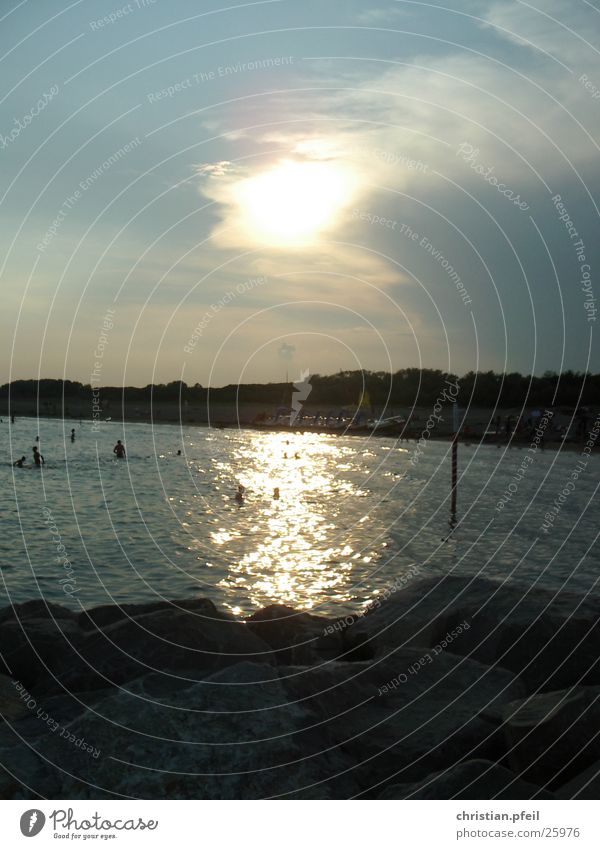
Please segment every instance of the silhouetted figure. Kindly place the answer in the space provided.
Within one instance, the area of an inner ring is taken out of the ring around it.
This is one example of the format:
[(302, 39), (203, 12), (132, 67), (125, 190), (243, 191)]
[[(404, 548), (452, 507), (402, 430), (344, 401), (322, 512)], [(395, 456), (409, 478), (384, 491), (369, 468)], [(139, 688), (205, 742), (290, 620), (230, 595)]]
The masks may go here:
[(11, 423), (14, 424), (15, 422), (15, 417), (13, 413), (11, 416)]
[(177, 456), (181, 456), (182, 453), (180, 449), (177, 452)]
[(279, 500), (280, 498), (280, 491), (279, 487), (275, 487), (273, 491), (273, 499), (275, 500)]
[(121, 440), (118, 440), (116, 444), (113, 449), (113, 453), (115, 453), (118, 459), (124, 459), (126, 456), (126, 452), (125, 447)]
[(45, 464), (44, 458), (39, 451), (36, 445), (32, 449), (33, 453), (33, 457), (36, 467), (40, 467)]
[(39, 443), (40, 439), (39, 435), (37, 435), (35, 439), (35, 442)]
[(245, 488), (242, 484), (238, 485), (238, 489), (235, 495), (235, 499), (237, 503), (241, 505), (244, 501), (244, 496)]
[(22, 456), (20, 459), (16, 460), (13, 464), (14, 467), (23, 468), (26, 457)]
[(70, 436), (71, 442), (73, 442), (75, 441), (76, 433), (74, 427), (72, 430), (71, 428), (71, 432)]

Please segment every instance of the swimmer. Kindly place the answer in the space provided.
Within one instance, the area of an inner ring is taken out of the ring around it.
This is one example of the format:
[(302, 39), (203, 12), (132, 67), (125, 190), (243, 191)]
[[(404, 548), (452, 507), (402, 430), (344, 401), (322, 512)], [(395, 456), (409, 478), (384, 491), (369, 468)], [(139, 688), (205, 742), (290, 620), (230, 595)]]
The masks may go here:
[(40, 467), (45, 464), (44, 458), (38, 450), (37, 446), (33, 446), (32, 450), (33, 452), (33, 457), (36, 467)]
[(16, 460), (13, 464), (14, 467), (23, 468), (26, 457), (22, 456), (20, 459)]
[(275, 500), (279, 500), (280, 498), (280, 491), (279, 487), (275, 487), (273, 491), (273, 499)]
[(113, 449), (113, 453), (116, 453), (117, 458), (122, 459), (126, 457), (125, 447), (121, 440), (118, 440), (116, 444)]
[(238, 504), (242, 504), (244, 500), (244, 496), (245, 488), (244, 486), (240, 484), (237, 491), (235, 495), (235, 499)]

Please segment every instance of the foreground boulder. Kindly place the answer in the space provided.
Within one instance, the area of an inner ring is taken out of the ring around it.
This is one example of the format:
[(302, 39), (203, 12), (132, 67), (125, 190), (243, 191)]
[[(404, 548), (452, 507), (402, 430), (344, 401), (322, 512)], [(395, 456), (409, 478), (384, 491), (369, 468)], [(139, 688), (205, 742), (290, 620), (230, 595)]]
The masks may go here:
[[(311, 722), (304, 706), (291, 703), (284, 687), (270, 664), (241, 663), (213, 674), (202, 683), (176, 688), (167, 694), (162, 676), (149, 676), (132, 683), (128, 690), (114, 691), (64, 726), (64, 731), (37, 736), (32, 747), (38, 754), (36, 765), (31, 764), (31, 750), (16, 747), (0, 749), (6, 768), (16, 775), (29, 774), (28, 784), (36, 793), (53, 798), (178, 798), (203, 799), (322, 798), (348, 798), (358, 791), (348, 772), (352, 764), (347, 753), (330, 751), (325, 765), (305, 755), (303, 728)], [(23, 756), (25, 769), (19, 768)]]
[(331, 620), (302, 611), (298, 611), (284, 605), (272, 604), (254, 613), (246, 622), (248, 629), (275, 650), (277, 663), (305, 665), (321, 661), (327, 656), (332, 656), (336, 650), (341, 651), (336, 641), (328, 639), (328, 629), (331, 624)]
[(541, 694), (505, 705), (503, 710), (509, 762), (512, 768), (526, 779), (539, 784), (547, 784), (553, 788), (568, 782), (600, 758), (600, 687), (572, 689)]
[(598, 800), (600, 797), (600, 761), (596, 761), (595, 763), (582, 773), (578, 775), (566, 784), (561, 786), (556, 792), (556, 797), (560, 799), (579, 799)]
[(44, 606), (42, 602), (33, 602), (0, 611), (0, 644), (5, 667), (2, 671), (36, 692), (48, 695), (73, 691), (80, 692), (120, 685), (137, 677), (156, 671), (173, 676), (176, 687), (178, 676), (193, 682), (214, 671), (244, 660), (273, 661), (273, 650), (242, 624), (219, 609), (207, 598), (139, 605), (103, 606), (77, 614), (57, 605)]
[(530, 692), (540, 689), (550, 691), (580, 683), (600, 685), (600, 605), (597, 599), (586, 600), (574, 594), (562, 592), (556, 595), (552, 591), (489, 580), (481, 577), (449, 576), (417, 580), (372, 608), (356, 625), (349, 626), (367, 632), (371, 643), (377, 645), (379, 655), (397, 647), (420, 645), (432, 647), (445, 643), (450, 651), (490, 664), (496, 663), (520, 675)]
[[(173, 688), (184, 682), (199, 681), (213, 672), (244, 660), (272, 661), (272, 649), (248, 630), (244, 625), (220, 611), (210, 601), (200, 612), (172, 606), (123, 619), (86, 633), (76, 646), (76, 653), (66, 654), (55, 667), (55, 674), (61, 685), (69, 691), (91, 690), (122, 684), (142, 675), (157, 672), (173, 677)], [(45, 692), (57, 691), (57, 682), (46, 680)]]
[(393, 781), (415, 781), (432, 772), (453, 765), (469, 757), (501, 757), (494, 725), (477, 715), (486, 707), (509, 701), (524, 691), (513, 674), (498, 667), (494, 668), (448, 653), (431, 657), (426, 649), (402, 649), (382, 661), (332, 663), (308, 669), (295, 667), (278, 669), (289, 696), (309, 710), (312, 718), (305, 745), (306, 751), (318, 759), (326, 760), (329, 750), (342, 750), (352, 758), (352, 774), (360, 786), (362, 794), (376, 797), (384, 785)]
[(15, 687), (16, 682), (8, 676), (0, 675), (0, 722), (12, 721), (20, 719), (28, 715), (28, 709), (24, 699), (20, 697), (19, 692)]
[(531, 783), (524, 781), (512, 772), (501, 765), (481, 759), (462, 762), (447, 770), (433, 774), (414, 784), (396, 784), (389, 787), (380, 795), (380, 799), (436, 799), (441, 800), (456, 799), (517, 800), (554, 798), (551, 794)]
[(1, 657), (0, 672), (17, 679), (29, 686), (34, 686), (37, 681), (52, 673), (52, 669), (58, 660), (71, 652), (73, 644), (77, 644), (82, 635), (78, 626), (76, 614), (58, 605), (35, 601), (0, 610), (0, 643)]

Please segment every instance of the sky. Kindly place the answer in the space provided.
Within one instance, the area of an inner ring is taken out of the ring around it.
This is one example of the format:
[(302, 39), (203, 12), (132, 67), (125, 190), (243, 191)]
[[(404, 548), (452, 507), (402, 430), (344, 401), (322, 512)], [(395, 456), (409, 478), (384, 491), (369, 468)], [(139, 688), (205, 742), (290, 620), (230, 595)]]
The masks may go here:
[(588, 0), (386, 2), (269, 0), (228, 5), (180, 0), (0, 2), (0, 209), (3, 249), (0, 255), (0, 382), (48, 376), (111, 385), (142, 385), (180, 380), (205, 385), (292, 380), (304, 372), (326, 374), (348, 369), (437, 368), (454, 373), (489, 369), (537, 374), (566, 369), (600, 371), (596, 329), (599, 258), (600, 11)]

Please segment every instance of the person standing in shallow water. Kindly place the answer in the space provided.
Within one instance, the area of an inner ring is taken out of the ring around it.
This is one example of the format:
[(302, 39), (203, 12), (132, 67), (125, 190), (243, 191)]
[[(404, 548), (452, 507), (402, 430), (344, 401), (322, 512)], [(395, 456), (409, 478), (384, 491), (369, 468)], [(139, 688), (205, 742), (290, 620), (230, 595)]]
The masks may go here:
[(126, 453), (124, 444), (119, 439), (114, 447), (113, 452), (116, 454), (117, 458), (122, 459), (126, 457)]
[(41, 455), (37, 446), (33, 446), (32, 450), (33, 452), (33, 456), (34, 462), (37, 467), (40, 467), (45, 464), (45, 461), (43, 455)]
[(71, 434), (70, 436), (71, 442), (74, 442), (76, 437), (76, 433), (74, 428), (72, 429), (71, 430)]

